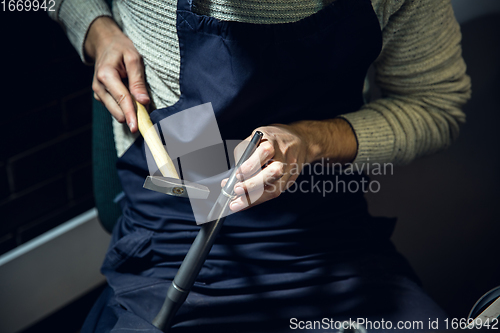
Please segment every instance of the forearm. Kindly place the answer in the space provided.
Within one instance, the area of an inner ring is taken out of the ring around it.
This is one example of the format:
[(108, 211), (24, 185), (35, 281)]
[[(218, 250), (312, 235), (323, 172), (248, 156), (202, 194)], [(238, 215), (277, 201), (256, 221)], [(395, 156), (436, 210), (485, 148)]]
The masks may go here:
[(339, 118), (334, 119), (318, 121), (302, 121), (291, 124), (290, 126), (299, 136), (303, 140), (307, 150), (306, 162), (311, 163), (315, 161), (324, 160), (328, 159), (330, 162), (339, 163), (345, 163), (352, 162), (356, 156), (357, 148), (357, 144), (355, 135), (349, 123), (343, 119)]
[(384, 97), (366, 105), (358, 112), (342, 115), (353, 127), (359, 146), (355, 162), (390, 162), (396, 164), (406, 164), (417, 158), (446, 148), (457, 138), (460, 124), (466, 120), (461, 108), (470, 96), (470, 79), (465, 73), (466, 67), (461, 55), (460, 32), (449, 1), (416, 0), (406, 2), (389, 21), (383, 32), (384, 36), (384, 49), (376, 63), (376, 80), (382, 91)]

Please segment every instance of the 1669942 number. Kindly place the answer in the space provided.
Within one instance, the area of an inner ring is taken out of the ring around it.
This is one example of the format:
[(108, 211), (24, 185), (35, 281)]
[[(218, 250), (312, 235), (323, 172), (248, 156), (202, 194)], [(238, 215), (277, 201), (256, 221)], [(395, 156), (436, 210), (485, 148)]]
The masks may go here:
[(463, 318), (459, 319), (458, 318), (448, 319), (448, 318), (444, 320), (446, 330), (454, 330), (461, 329), (459, 330), (468, 329), (484, 329), (499, 330), (499, 323), (498, 318), (483, 318), (485, 319), (479, 318), (473, 319), (471, 318), (467, 319)]
[(2, 0), (0, 3), (2, 11), (6, 12), (7, 11), (13, 12), (34, 11), (55, 11), (55, 0)]

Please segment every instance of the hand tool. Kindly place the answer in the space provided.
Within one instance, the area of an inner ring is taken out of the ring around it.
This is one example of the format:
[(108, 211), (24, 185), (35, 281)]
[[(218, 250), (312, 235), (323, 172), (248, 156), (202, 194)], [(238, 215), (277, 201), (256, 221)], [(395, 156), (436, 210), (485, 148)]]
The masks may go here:
[(157, 176), (148, 176), (145, 181), (144, 188), (170, 195), (182, 197), (188, 197), (196, 199), (204, 199), (208, 198), (210, 192), (208, 188), (200, 184), (179, 179), (179, 176), (172, 161), (164, 147), (150, 119), (149, 114), (143, 105), (136, 101), (138, 128), (146, 143), (163, 177)]
[(473, 307), (470, 312), (468, 317), (468, 321), (469, 325), (467, 327), (468, 329), (475, 328), (492, 328), (496, 326), (498, 327), (498, 318), (500, 318), (500, 285), (488, 292), (479, 299)]
[(257, 131), (252, 138), (232, 172), (208, 216), (208, 221), (213, 221), (203, 225), (189, 250), (167, 292), (167, 296), (162, 307), (152, 323), (156, 327), (165, 332), (169, 330), (176, 312), (181, 306), (187, 297), (204, 263), (229, 210), (229, 204), (231, 200), (235, 198), (234, 191), (234, 185), (239, 181), (236, 177), (242, 164), (253, 154), (260, 142), (263, 136), (263, 132)]

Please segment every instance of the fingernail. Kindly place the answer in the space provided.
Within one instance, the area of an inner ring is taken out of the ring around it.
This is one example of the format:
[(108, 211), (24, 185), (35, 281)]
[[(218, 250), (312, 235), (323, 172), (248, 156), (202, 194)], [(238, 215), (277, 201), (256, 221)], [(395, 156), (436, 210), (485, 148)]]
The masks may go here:
[(244, 175), (240, 173), (236, 175), (236, 178), (241, 181), (244, 180)]
[(135, 123), (132, 121), (128, 123), (128, 125), (131, 131), (132, 130), (133, 130), (135, 126)]
[(149, 99), (149, 96), (146, 94), (139, 94), (138, 97), (142, 99)]
[(243, 188), (244, 187), (239, 186), (237, 187), (235, 187), (234, 190), (235, 194), (238, 195), (243, 195), (245, 192)]
[(243, 208), (241, 204), (237, 202), (233, 202), (231, 205), (231, 210), (236, 211), (237, 211)]

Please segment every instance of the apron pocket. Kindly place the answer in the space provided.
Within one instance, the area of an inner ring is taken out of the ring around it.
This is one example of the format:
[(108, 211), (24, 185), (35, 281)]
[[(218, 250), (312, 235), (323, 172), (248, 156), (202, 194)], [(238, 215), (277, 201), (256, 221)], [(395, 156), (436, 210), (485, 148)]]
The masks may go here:
[(114, 243), (109, 249), (103, 264), (103, 271), (111, 270), (112, 271), (118, 271), (132, 258), (141, 258), (146, 255), (144, 251), (148, 252), (148, 244), (150, 244), (153, 233), (152, 231), (141, 229), (139, 229), (124, 236)]

